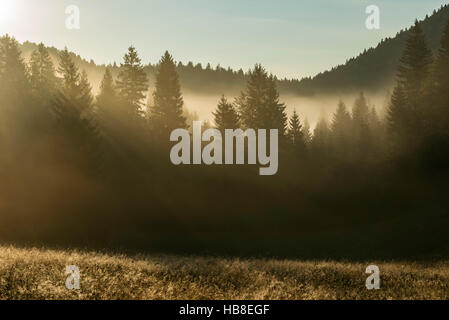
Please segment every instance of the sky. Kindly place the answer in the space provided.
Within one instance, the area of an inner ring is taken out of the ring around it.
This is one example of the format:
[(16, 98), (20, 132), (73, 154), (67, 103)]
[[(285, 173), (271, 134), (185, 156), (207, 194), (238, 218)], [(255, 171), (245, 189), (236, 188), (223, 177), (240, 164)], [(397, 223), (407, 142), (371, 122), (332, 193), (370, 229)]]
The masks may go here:
[[(356, 56), (365, 49), (375, 45), (383, 38), (393, 36), (401, 29), (409, 27), (416, 18), (421, 19), (449, 1), (435, 0), (275, 0), (6, 0), (0, 0), (0, 35), (8, 33), (20, 42), (29, 41), (53, 46), (60, 49), (66, 47), (88, 60), (93, 59), (97, 64), (119, 63), (130, 44), (136, 47), (144, 63), (156, 63), (165, 50), (169, 50), (177, 61), (216, 65), (247, 70), (257, 63), (261, 63), (271, 72), (281, 78), (300, 78), (313, 75), (343, 63), (349, 58)], [(368, 15), (365, 11), (368, 5), (377, 5), (380, 10), (380, 30), (369, 30), (364, 26)], [(75, 4), (80, 10), (80, 29), (70, 30), (66, 28), (66, 7)]]

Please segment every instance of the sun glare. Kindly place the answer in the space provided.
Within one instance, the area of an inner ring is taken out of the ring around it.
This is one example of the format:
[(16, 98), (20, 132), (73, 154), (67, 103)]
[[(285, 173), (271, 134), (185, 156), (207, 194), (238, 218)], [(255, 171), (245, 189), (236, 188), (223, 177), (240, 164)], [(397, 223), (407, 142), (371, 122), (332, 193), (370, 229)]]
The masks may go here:
[(0, 0), (0, 22), (3, 22), (8, 20), (11, 18), (13, 9), (14, 1), (15, 0)]

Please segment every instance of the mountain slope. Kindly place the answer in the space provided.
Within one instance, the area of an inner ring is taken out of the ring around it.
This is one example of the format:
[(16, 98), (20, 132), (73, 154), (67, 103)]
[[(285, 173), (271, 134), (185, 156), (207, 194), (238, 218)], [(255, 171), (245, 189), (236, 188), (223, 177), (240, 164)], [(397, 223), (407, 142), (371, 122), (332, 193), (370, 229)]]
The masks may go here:
[[(362, 90), (367, 91), (379, 90), (391, 86), (394, 81), (397, 68), (407, 39), (410, 33), (410, 29), (402, 30), (393, 38), (387, 38), (380, 42), (377, 47), (367, 50), (355, 58), (350, 59), (343, 65), (338, 66), (329, 71), (321, 73), (311, 79), (303, 79), (299, 86), (300, 91), (307, 92), (312, 92), (317, 94), (325, 92), (337, 93), (358, 91)], [(445, 5), (438, 10), (435, 10), (432, 16), (424, 18), (420, 23), (427, 40), (429, 47), (436, 53), (440, 46), (440, 41), (444, 27), (449, 21), (449, 5)]]

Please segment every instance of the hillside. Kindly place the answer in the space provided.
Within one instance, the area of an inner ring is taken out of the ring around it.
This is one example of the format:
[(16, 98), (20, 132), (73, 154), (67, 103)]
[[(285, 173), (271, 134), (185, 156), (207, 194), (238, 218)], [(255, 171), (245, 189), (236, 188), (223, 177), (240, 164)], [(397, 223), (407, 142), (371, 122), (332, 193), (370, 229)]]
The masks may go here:
[[(278, 81), (280, 94), (287, 95), (306, 96), (337, 93), (341, 94), (357, 92), (361, 90), (366, 91), (373, 91), (384, 90), (390, 87), (394, 80), (397, 67), (407, 38), (409, 34), (409, 29), (400, 31), (394, 38), (387, 38), (380, 42), (377, 47), (366, 50), (357, 57), (349, 59), (345, 64), (319, 74), (312, 78), (305, 78), (301, 80), (291, 79), (293, 80), (283, 79)], [(183, 90), (190, 93), (218, 96), (222, 94), (235, 95), (243, 88), (247, 80), (246, 73), (242, 70), (237, 71), (220, 67), (204, 66), (190, 62), (186, 63), (179, 62), (178, 69)], [(446, 5), (424, 19), (421, 23), (429, 44), (434, 52), (438, 51), (440, 39), (444, 25), (449, 21), (449, 5)], [(105, 65), (96, 65), (94, 61), (88, 61), (74, 54), (75, 60), (80, 67), (88, 72), (95, 92), (97, 91), (105, 69)], [(25, 58), (29, 57), (31, 53), (36, 47), (35, 43), (26, 42), (21, 46)], [(150, 87), (153, 85), (157, 61), (146, 67), (150, 80)], [(55, 60), (58, 52), (57, 48), (48, 48)], [(115, 63), (112, 67), (113, 75), (118, 75), (118, 67)]]
[[(361, 90), (366, 91), (381, 90), (389, 86), (393, 83), (400, 58), (401, 58), (405, 43), (410, 33), (410, 29), (399, 31), (394, 38), (387, 38), (380, 42), (377, 47), (366, 50), (357, 57), (350, 59), (343, 65), (338, 66), (329, 71), (321, 73), (311, 79), (303, 79), (300, 83), (298, 87), (301, 91), (319, 93), (325, 92), (330, 93), (352, 92)], [(436, 53), (440, 46), (440, 41), (444, 27), (449, 22), (449, 4), (437, 10), (435, 10), (431, 16), (427, 16), (424, 20), (420, 22), (430, 48)]]
[[(0, 247), (0, 299), (124, 299), (129, 300), (152, 299), (229, 299), (233, 300), (250, 299), (283, 300), (328, 299), (449, 299), (449, 262), (375, 262), (381, 272), (381, 290), (367, 290), (365, 286), (367, 275), (364, 269), (373, 262), (298, 261), (292, 260), (236, 259), (168, 256), (144, 256), (132, 257), (73, 251), (62, 251)], [(66, 278), (65, 270), (68, 265), (76, 265), (80, 271), (80, 290), (68, 291), (65, 286)]]

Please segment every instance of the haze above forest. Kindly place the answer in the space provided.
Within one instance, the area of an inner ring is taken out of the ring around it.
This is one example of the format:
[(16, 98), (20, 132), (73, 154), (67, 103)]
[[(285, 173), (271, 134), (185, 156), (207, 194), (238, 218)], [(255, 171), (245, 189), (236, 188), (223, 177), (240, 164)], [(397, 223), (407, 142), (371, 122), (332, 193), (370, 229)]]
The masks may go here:
[[(375, 105), (382, 114), (394, 83), (396, 70), (407, 39), (410, 34), (410, 29), (398, 31), (395, 37), (382, 40), (375, 48), (369, 48), (356, 57), (348, 59), (344, 65), (340, 65), (319, 74), (312, 78), (294, 79), (278, 79), (277, 85), (281, 96), (281, 100), (287, 104), (287, 111), (290, 115), (295, 108), (302, 118), (307, 118), (313, 127), (321, 116), (329, 116), (335, 109), (339, 99), (344, 100), (350, 106), (360, 91), (365, 91), (371, 105)], [(232, 100), (244, 88), (248, 78), (247, 72), (242, 70), (234, 70), (220, 66), (203, 65), (190, 62), (178, 62), (178, 70), (187, 111), (196, 115), (198, 119), (211, 121), (212, 113), (221, 95), (225, 95)], [(445, 23), (449, 18), (449, 6), (447, 5), (435, 11), (420, 23), (430, 48), (436, 53)], [(89, 61), (73, 53), (73, 58), (78, 67), (87, 72), (95, 94), (97, 93), (106, 65), (97, 65), (93, 60)], [(146, 65), (146, 70), (149, 77), (150, 88), (149, 92), (153, 91), (157, 63)], [(24, 57), (27, 61), (31, 54), (37, 47), (36, 43), (26, 42), (20, 46)], [(53, 60), (57, 64), (58, 49), (52, 47), (48, 49)], [(114, 78), (118, 75), (120, 62), (110, 66)], [(269, 66), (264, 66), (269, 70)]]

